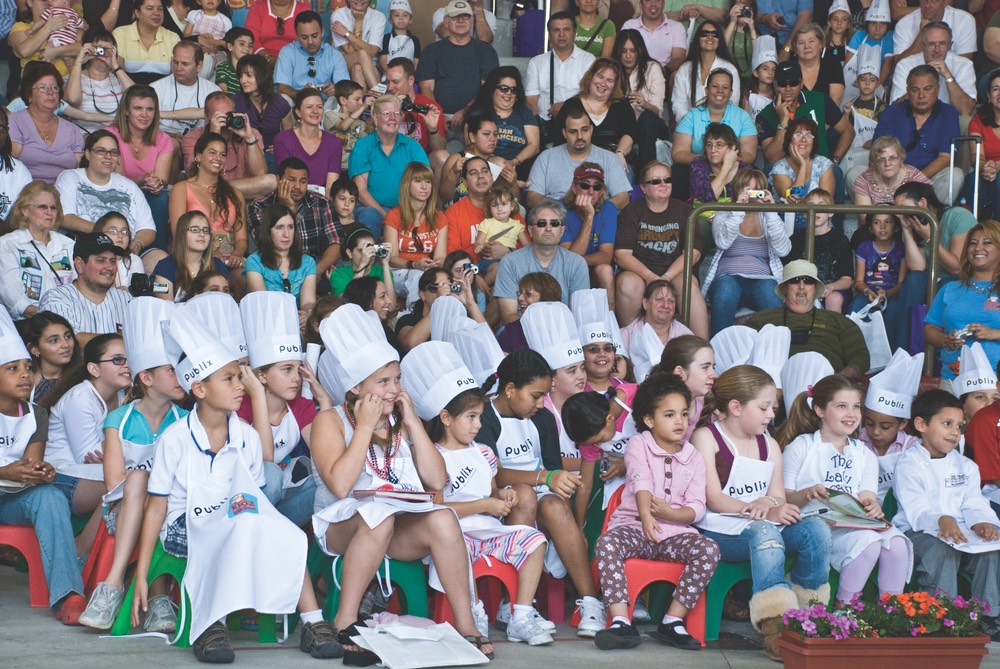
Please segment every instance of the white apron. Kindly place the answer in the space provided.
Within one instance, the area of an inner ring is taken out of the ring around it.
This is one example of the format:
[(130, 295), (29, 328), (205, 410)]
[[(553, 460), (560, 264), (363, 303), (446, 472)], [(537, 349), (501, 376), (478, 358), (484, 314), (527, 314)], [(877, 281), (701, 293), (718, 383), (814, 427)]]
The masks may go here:
[[(601, 450), (607, 454), (623, 457), (626, 445), (629, 439), (638, 433), (634, 420), (631, 408), (615, 396), (614, 401), (622, 407), (626, 414), (622, 428), (615, 433), (611, 440), (600, 444)], [(602, 505), (602, 509), (606, 509), (609, 501), (614, 494), (627, 481), (623, 475), (605, 481)]]
[[(772, 479), (774, 467), (773, 462), (741, 456), (737, 453), (734, 458), (729, 477), (722, 487), (722, 493), (745, 503), (750, 503), (766, 495)], [(699, 528), (727, 535), (738, 535), (752, 522), (746, 518), (724, 515), (707, 510), (702, 520), (695, 524)], [(720, 426), (715, 427), (728, 445), (729, 439)], [(720, 449), (727, 446), (719, 444)]]
[[(472, 444), (468, 448), (457, 450), (439, 449), (447, 467), (449, 482), (443, 493), (445, 502), (464, 502), (477, 501), (491, 496), (493, 474), (488, 462), (480, 451), (477, 444)], [(488, 540), (498, 536), (505, 536), (521, 529), (533, 529), (522, 525), (504, 525), (499, 518), (485, 514), (473, 514), (460, 519), (460, 524), (465, 535), (480, 540)]]
[(286, 412), (282, 419), (277, 426), (271, 425), (272, 434), (274, 441), (274, 453), (273, 462), (279, 465), (289, 459), (289, 456), (301, 440), (301, 432), (296, 419), (289, 406)]
[[(295, 613), (306, 568), (307, 536), (277, 511), (254, 481), (244, 458), (241, 444), (231, 480), (219, 483), (209, 476), (197, 475), (191, 464), (200, 453), (190, 455), (187, 466), (188, 486), (186, 517), (188, 544), (187, 566), (182, 584), (192, 603), (190, 638), (195, 640), (213, 623), (233, 611), (248, 609), (270, 614)], [(199, 447), (192, 433), (192, 446)]]
[(774, 101), (772, 99), (755, 92), (750, 92), (747, 101), (748, 101), (749, 113), (752, 119), (756, 120), (758, 114)]
[(581, 458), (577, 445), (571, 440), (563, 427), (561, 416), (556, 410), (548, 394), (544, 399), (545, 408), (551, 412), (556, 423), (559, 438), (560, 456), (565, 459), (567, 458), (576, 459)]
[[(119, 439), (121, 444), (124, 462), (127, 471), (134, 470), (151, 471), (155, 452), (155, 440), (149, 444), (141, 444), (122, 438), (119, 429)], [(103, 506), (109, 506), (123, 497), (125, 482), (124, 478), (118, 485), (102, 497)], [(122, 428), (126, 426), (135, 406), (133, 401), (128, 406), (121, 423)], [(174, 423), (181, 419), (176, 406), (171, 405), (169, 410), (174, 416)]]
[[(8, 416), (0, 413), (0, 467), (6, 466), (23, 458), (30, 439), (35, 433), (37, 426), (37, 421), (30, 403), (26, 403), (28, 411), (22, 416)], [(14, 481), (2, 480), (0, 484), (0, 491), (7, 492), (15, 492), (29, 486), (29, 484)]]
[(885, 498), (887, 494), (892, 488), (894, 471), (897, 461), (904, 451), (899, 451), (878, 457), (879, 471), (877, 496), (880, 505), (884, 503)]
[(855, 136), (851, 149), (862, 148), (865, 143), (873, 140), (874, 132), (878, 122), (858, 113), (853, 113)]

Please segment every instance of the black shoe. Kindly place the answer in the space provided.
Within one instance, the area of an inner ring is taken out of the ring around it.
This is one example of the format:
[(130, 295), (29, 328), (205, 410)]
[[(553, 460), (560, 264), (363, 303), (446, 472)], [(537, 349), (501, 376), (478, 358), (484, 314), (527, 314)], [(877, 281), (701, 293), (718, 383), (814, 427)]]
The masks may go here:
[(380, 658), (374, 653), (357, 645), (357, 643), (351, 637), (359, 636), (357, 628), (364, 625), (364, 620), (359, 620), (354, 624), (337, 632), (337, 641), (342, 649), (343, 664), (349, 666), (365, 667), (380, 663)]
[(198, 661), (206, 663), (220, 664), (233, 663), (235, 656), (230, 641), (227, 627), (219, 621), (211, 625), (198, 637), (193, 646), (194, 655)]
[(648, 634), (656, 640), (673, 646), (679, 649), (688, 650), (701, 650), (701, 645), (699, 641), (695, 639), (685, 631), (681, 631), (677, 628), (683, 628), (683, 621), (677, 621), (667, 624), (661, 623), (655, 631)]
[(343, 656), (343, 651), (329, 622), (324, 620), (316, 623), (304, 623), (300, 637), (300, 651), (310, 654), (313, 658), (322, 659), (339, 658)]
[(608, 650), (625, 649), (637, 647), (641, 642), (641, 636), (638, 630), (632, 625), (618, 621), (613, 623), (608, 629), (598, 631), (594, 637), (594, 641), (598, 648), (602, 650)]

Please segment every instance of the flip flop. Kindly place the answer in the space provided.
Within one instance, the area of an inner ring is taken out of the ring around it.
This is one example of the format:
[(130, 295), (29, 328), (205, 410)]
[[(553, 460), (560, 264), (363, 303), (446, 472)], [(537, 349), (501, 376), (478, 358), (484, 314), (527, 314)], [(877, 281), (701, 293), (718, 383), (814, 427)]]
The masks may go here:
[[(467, 636), (462, 637), (467, 641), (473, 645), (490, 660), (494, 660), (494, 655), (493, 644), (488, 637), (484, 636), (467, 635)], [(483, 650), (483, 646), (490, 646), (491, 650), (487, 652)]]
[(343, 651), (343, 663), (348, 666), (365, 667), (376, 664), (381, 661), (378, 655), (366, 649), (360, 647), (351, 637), (359, 636), (357, 627), (364, 626), (364, 621), (360, 620), (355, 623), (342, 630), (337, 633), (337, 640)]

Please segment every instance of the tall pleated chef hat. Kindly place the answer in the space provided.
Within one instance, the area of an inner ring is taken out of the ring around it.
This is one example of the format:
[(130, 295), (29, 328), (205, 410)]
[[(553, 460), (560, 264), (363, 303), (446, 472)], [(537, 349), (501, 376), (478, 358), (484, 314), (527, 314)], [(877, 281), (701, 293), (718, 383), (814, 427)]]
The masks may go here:
[(718, 332), (710, 341), (715, 357), (715, 371), (720, 374), (730, 368), (748, 362), (758, 335), (757, 331), (752, 328), (741, 325), (732, 325)]
[(135, 298), (128, 304), (122, 328), (122, 335), (131, 372), (135, 377), (140, 372), (172, 363), (165, 344), (162, 323), (171, 320), (176, 308), (173, 302), (150, 296), (141, 296)]
[(183, 388), (189, 393), (194, 382), (203, 380), (229, 363), (239, 359), (235, 351), (221, 342), (217, 334), (211, 329), (207, 327), (200, 311), (191, 307), (191, 301), (175, 307), (170, 321), (162, 323), (163, 337), (169, 361), (173, 364), (178, 381)]
[(447, 341), (449, 333), (459, 326), (462, 318), (467, 318), (467, 311), (465, 307), (457, 297), (450, 295), (445, 295), (435, 299), (431, 306), (430, 313), (430, 319), (431, 341)]
[(846, 0), (834, 0), (830, 7), (828, 11), (828, 16), (832, 15), (835, 11), (843, 11), (851, 15), (851, 11)]
[(788, 359), (791, 335), (790, 329), (784, 326), (776, 326), (772, 324), (766, 324), (759, 332), (750, 355), (749, 363), (766, 371), (773, 379), (777, 388), (782, 389), (781, 371)]
[(429, 341), (415, 347), (401, 360), (402, 384), (412, 398), (418, 415), (423, 420), (428, 421), (438, 416), (443, 408), (463, 391), (480, 387), (470, 371), (453, 345), (443, 341)]
[(607, 291), (603, 288), (579, 290), (571, 294), (570, 305), (572, 314), (576, 324), (580, 343), (584, 346), (594, 343), (614, 343), (614, 330), (618, 330), (617, 323), (613, 329), (608, 318), (610, 313)]
[(824, 377), (834, 374), (834, 369), (825, 356), (816, 352), (802, 352), (788, 358), (781, 371), (781, 386), (786, 415), (790, 412), (792, 404), (797, 396)]
[(333, 360), (335, 376), (339, 384), (337, 396), (330, 394), (335, 404), (343, 402), (345, 392), (355, 387), (380, 368), (399, 359), (398, 353), (387, 342), (382, 324), (375, 312), (365, 311), (356, 304), (345, 304), (334, 311), (320, 323), (320, 335)]
[(754, 42), (751, 61), (752, 69), (756, 69), (761, 65), (767, 62), (772, 62), (777, 63), (777, 53), (776, 42), (774, 36), (766, 35), (760, 35)]
[(504, 353), (492, 332), (488, 324), (476, 322), (466, 317), (460, 324), (457, 329), (449, 333), (448, 341), (453, 345), (476, 381), (481, 387), (489, 378), (495, 374), (498, 366), (504, 357)]
[(911, 357), (904, 349), (897, 349), (887, 366), (880, 372), (871, 377), (864, 403), (865, 407), (873, 411), (903, 419), (910, 419), (912, 401), (919, 391), (919, 384), (921, 378), (924, 352)]
[(648, 377), (653, 366), (659, 364), (665, 346), (649, 323), (643, 323), (642, 327), (635, 330), (630, 341), (630, 356), (633, 366), (636, 382), (640, 383)]
[(615, 348), (615, 354), (617, 355), (628, 356), (628, 352), (625, 347), (623, 339), (621, 335), (621, 329), (614, 313), (609, 310), (607, 317), (608, 322), (607, 327), (611, 329), (611, 338)]
[(248, 294), (241, 300), (239, 307), (244, 331), (246, 335), (250, 366), (256, 368), (280, 362), (303, 360), (305, 350), (301, 339), (297, 306), (295, 296), (289, 293), (273, 291), (256, 291)]
[(248, 354), (247, 339), (245, 334), (238, 304), (228, 293), (214, 291), (200, 294), (192, 298), (185, 303), (185, 308), (189, 309), (198, 315), (201, 327), (207, 328), (216, 335), (219, 341), (234, 352), (237, 359), (245, 358)]
[(584, 357), (575, 322), (569, 308), (561, 302), (536, 302), (526, 308), (520, 320), (525, 338), (530, 348), (542, 355), (553, 370), (557, 370), (567, 366), (584, 362)]
[(997, 382), (996, 374), (980, 342), (974, 342), (970, 345), (963, 345), (960, 353), (958, 374), (952, 383), (952, 391), (958, 398), (967, 393), (985, 390), (995, 390)]
[(865, 21), (891, 23), (891, 18), (888, 0), (873, 0), (865, 15)]
[(18, 333), (13, 321), (6, 309), (0, 308), (0, 364), (4, 364), (15, 361), (25, 359), (30, 360), (31, 356), (25, 344)]

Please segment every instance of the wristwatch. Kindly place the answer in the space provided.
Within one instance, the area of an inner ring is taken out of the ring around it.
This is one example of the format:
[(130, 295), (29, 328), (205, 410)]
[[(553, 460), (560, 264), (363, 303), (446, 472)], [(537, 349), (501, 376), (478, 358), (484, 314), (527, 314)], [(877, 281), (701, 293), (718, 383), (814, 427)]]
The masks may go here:
[(950, 84), (954, 82), (955, 80), (955, 78), (953, 77), (945, 78), (946, 84)]

